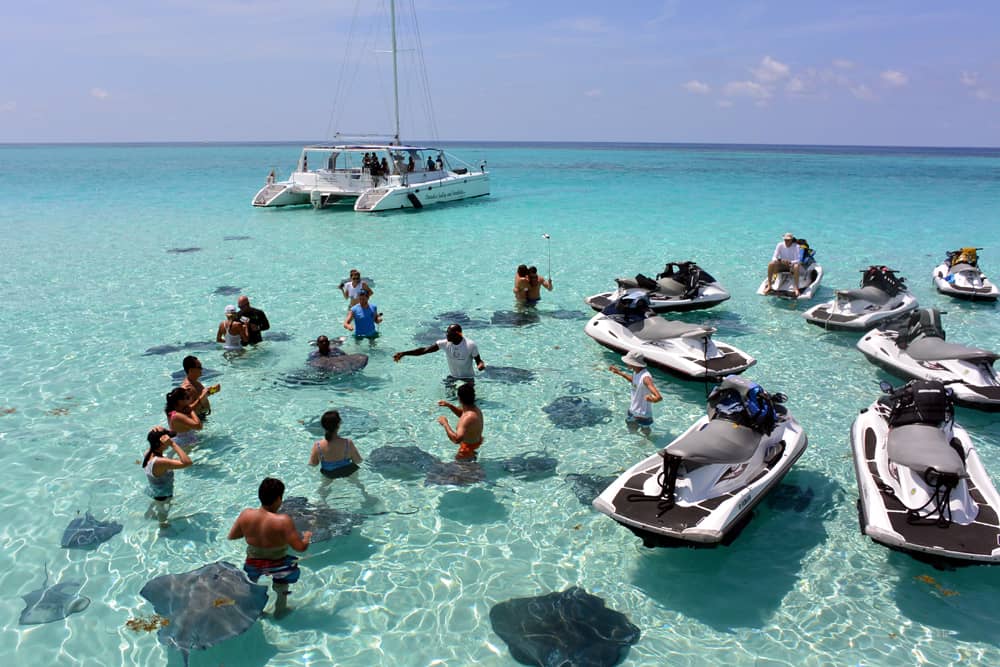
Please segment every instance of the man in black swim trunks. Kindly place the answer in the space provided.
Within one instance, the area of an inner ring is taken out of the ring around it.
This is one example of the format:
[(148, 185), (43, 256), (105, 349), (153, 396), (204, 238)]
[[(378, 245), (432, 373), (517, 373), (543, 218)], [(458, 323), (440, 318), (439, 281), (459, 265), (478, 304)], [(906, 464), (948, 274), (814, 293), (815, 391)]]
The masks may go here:
[(243, 345), (249, 344), (253, 345), (262, 342), (261, 332), (268, 330), (270, 325), (266, 315), (262, 310), (251, 307), (248, 296), (242, 295), (238, 298), (239, 314), (242, 322), (247, 325), (248, 333), (248, 342)]

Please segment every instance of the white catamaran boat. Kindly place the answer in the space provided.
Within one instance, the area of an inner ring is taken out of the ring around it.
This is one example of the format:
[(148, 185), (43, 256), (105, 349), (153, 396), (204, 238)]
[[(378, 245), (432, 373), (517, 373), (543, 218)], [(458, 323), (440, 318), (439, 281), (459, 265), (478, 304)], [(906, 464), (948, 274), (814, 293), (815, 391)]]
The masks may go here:
[(354, 211), (371, 212), (411, 208), (419, 209), (429, 205), (478, 197), (490, 194), (489, 177), (485, 161), (474, 167), (436, 147), (401, 144), (400, 133), (395, 3), (391, 2), (393, 80), (395, 133), (392, 139), (384, 143), (336, 143), (312, 145), (304, 147), (295, 169), (287, 180), (276, 182), (274, 171), (268, 176), (265, 186), (256, 193), (251, 204), (256, 207), (273, 207), (305, 205), (321, 208), (339, 204), (353, 204)]

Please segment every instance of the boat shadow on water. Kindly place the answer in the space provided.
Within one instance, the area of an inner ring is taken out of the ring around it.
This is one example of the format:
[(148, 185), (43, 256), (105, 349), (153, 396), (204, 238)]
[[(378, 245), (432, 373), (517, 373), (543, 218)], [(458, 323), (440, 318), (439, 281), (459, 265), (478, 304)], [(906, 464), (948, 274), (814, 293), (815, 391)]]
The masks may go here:
[(826, 539), (827, 533), (824, 523), (846, 500), (845, 493), (837, 484), (818, 472), (801, 470), (790, 473), (753, 512), (751, 520), (735, 532), (726, 543), (716, 548), (690, 548), (689, 544), (670, 543), (681, 548), (662, 548), (643, 552), (631, 577), (634, 585), (666, 608), (675, 610), (722, 632), (730, 632), (735, 628), (762, 628), (767, 624), (799, 577), (802, 561), (810, 551)]

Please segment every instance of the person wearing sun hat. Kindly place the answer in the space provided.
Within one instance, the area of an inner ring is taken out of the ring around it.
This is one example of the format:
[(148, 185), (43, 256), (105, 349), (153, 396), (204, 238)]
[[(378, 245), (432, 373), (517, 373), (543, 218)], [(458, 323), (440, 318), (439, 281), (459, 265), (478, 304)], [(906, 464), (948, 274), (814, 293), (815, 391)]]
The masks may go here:
[(613, 365), (608, 368), (613, 373), (629, 381), (631, 385), (631, 401), (626, 420), (626, 425), (631, 433), (641, 429), (643, 435), (649, 436), (653, 422), (651, 404), (662, 400), (662, 396), (656, 387), (648, 370), (644, 355), (637, 351), (631, 351), (622, 357), (623, 362), (632, 373), (625, 372)]
[(234, 305), (227, 305), (225, 308), (225, 320), (220, 323), (217, 332), (216, 342), (223, 343), (223, 349), (228, 351), (241, 350), (243, 345), (248, 341), (248, 332), (245, 324), (238, 319), (238, 308)]
[(796, 237), (789, 232), (783, 235), (782, 241), (777, 244), (770, 263), (767, 269), (767, 284), (763, 294), (769, 294), (774, 278), (780, 271), (791, 271), (794, 287), (793, 291), (795, 296), (799, 297), (799, 288), (800, 248), (796, 241)]

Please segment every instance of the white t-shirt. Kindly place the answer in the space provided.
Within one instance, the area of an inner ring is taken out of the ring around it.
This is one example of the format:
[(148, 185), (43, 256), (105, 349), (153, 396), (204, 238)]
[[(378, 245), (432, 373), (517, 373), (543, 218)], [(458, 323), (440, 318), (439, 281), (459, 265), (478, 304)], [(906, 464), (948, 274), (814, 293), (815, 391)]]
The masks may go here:
[(443, 350), (446, 354), (449, 368), (449, 374), (453, 377), (461, 379), (474, 379), (474, 360), (479, 354), (476, 344), (470, 339), (464, 337), (459, 344), (453, 344), (446, 339), (438, 340), (436, 344), (439, 350)]
[(785, 245), (784, 241), (777, 243), (772, 259), (791, 263), (798, 263), (800, 260), (800, 249), (798, 244), (794, 242), (789, 246)]
[(633, 373), (631, 402), (629, 412), (636, 416), (652, 418), (652, 410), (651, 403), (645, 399), (651, 393), (643, 380), (650, 375), (647, 369), (643, 369)]

